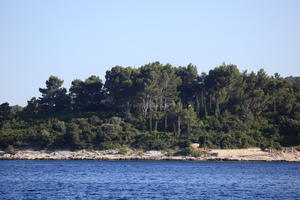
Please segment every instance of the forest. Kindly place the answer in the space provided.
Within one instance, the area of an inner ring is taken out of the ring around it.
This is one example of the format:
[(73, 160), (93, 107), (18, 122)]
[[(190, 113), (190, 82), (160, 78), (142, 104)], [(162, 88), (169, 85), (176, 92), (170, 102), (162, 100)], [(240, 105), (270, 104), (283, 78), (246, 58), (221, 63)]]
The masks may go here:
[(0, 104), (0, 149), (5, 149), (9, 146), (19, 149), (31, 148), (36, 149), (68, 149), (72, 150), (87, 149), (94, 149), (99, 150), (119, 148), (125, 146), (137, 149), (150, 150), (159, 150), (179, 148), (183, 148), (192, 143), (199, 143), (200, 147), (213, 148), (238, 148), (255, 147), (280, 149), (284, 147), (300, 145), (300, 77), (282, 77), (277, 73), (270, 77), (263, 69), (256, 72), (240, 71), (235, 64), (224, 64), (211, 70), (207, 73), (198, 73), (196, 65), (190, 64), (176, 67), (158, 62), (153, 62), (137, 68), (116, 66), (105, 72), (105, 82), (94, 74), (84, 80), (74, 79), (69, 89), (63, 87), (63, 80), (55, 76), (51, 76), (39, 90), (42, 96), (31, 98), (24, 107), (18, 106), (10, 106), (8, 102)]

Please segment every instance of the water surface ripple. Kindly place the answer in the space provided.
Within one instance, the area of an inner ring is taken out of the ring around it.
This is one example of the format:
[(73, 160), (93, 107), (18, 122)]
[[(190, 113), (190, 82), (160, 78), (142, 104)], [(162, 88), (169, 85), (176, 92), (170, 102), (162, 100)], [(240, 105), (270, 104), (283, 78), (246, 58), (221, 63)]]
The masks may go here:
[(121, 200), (132, 199), (170, 199), (174, 200), (211, 199), (217, 200), (222, 199), (268, 199), (272, 200), (281, 199), (300, 199), (300, 163), (278, 163), (248, 162), (184, 162), (120, 161), (0, 161), (0, 200), (26, 200), (41, 199), (45, 200), (72, 199), (106, 199), (112, 200), (117, 199)]

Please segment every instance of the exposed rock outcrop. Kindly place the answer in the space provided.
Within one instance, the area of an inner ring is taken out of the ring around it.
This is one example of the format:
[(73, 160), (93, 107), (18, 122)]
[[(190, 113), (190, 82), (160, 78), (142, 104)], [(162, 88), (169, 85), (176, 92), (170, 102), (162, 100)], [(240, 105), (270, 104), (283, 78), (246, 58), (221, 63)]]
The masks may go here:
[(147, 151), (145, 152), (130, 150), (125, 154), (122, 154), (119, 150), (91, 151), (87, 150), (73, 151), (46, 151), (20, 150), (15, 152), (17, 153), (13, 155), (0, 151), (0, 160), (159, 160), (198, 161), (277, 161), (296, 162), (300, 162), (300, 151), (279, 151), (275, 152), (267, 151), (263, 151), (258, 148), (250, 148), (248, 149), (215, 149), (207, 151), (207, 153), (200, 156), (201, 157), (181, 156), (173, 156), (166, 152), (162, 151)]

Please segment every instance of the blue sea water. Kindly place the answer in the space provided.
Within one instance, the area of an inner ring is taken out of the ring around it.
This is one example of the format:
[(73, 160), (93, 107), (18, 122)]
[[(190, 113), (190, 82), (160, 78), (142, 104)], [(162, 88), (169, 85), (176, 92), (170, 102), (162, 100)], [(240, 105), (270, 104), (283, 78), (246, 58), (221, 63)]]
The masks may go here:
[(300, 199), (300, 163), (274, 163), (252, 162), (183, 162), (121, 161), (0, 161), (0, 200), (20, 200), (47, 199), (51, 200), (68, 199), (107, 199), (111, 200), (118, 199), (170, 199), (174, 200), (205, 199), (253, 199), (257, 200), (262, 199)]

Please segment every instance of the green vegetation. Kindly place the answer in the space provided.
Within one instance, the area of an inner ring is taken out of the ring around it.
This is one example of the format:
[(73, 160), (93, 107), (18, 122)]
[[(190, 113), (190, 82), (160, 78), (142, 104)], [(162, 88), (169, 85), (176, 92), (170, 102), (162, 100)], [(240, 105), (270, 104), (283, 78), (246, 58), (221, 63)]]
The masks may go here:
[(255, 73), (240, 72), (235, 65), (222, 65), (211, 70), (207, 74), (203, 73), (199, 75), (195, 66), (191, 64), (185, 67), (175, 67), (169, 64), (163, 65), (157, 61), (137, 68), (117, 66), (106, 72), (105, 83), (98, 77), (93, 75), (85, 80), (74, 80), (69, 90), (62, 87), (63, 80), (51, 75), (46, 82), (46, 87), (39, 89), (42, 97), (38, 98), (33, 97), (24, 108), (17, 106), (10, 106), (7, 102), (0, 105), (0, 149), (24, 148), (29, 147), (39, 149), (120, 149), (125, 155), (128, 147), (132, 147), (145, 150), (180, 149), (188, 155), (201, 155), (201, 153), (189, 148), (188, 143), (199, 143), (201, 147), (218, 148), (241, 148), (254, 146), (281, 149), (281, 146), (295, 146), (300, 145), (300, 77), (281, 78), (278, 74), (269, 77), (262, 69)]
[(184, 148), (176, 154), (181, 155), (183, 155), (195, 157), (200, 157), (202, 155), (206, 154), (207, 152), (202, 150), (191, 147), (186, 147)]
[(14, 147), (11, 145), (7, 145), (9, 146), (5, 149), (5, 153), (14, 155), (16, 153)]

